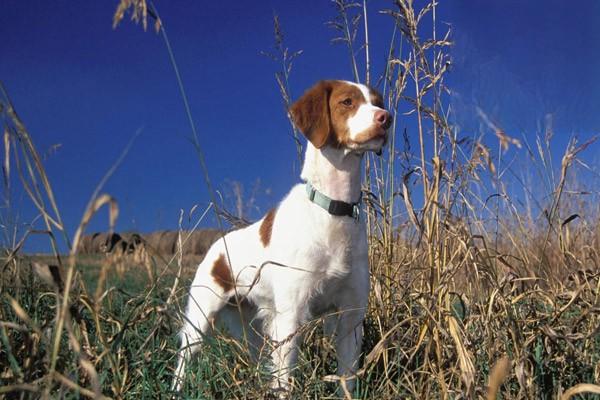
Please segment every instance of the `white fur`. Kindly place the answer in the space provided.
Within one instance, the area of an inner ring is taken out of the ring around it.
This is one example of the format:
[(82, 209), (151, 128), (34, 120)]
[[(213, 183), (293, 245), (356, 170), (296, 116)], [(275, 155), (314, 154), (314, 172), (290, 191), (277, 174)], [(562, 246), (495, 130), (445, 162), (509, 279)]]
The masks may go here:
[[(259, 232), (262, 220), (243, 229), (231, 232), (212, 246), (198, 268), (191, 288), (183, 327), (180, 334), (182, 343), (174, 384), (176, 391), (181, 388), (186, 363), (192, 353), (198, 350), (204, 335), (210, 333), (213, 320), (224, 322), (233, 333), (241, 337), (240, 318), (231, 316), (238, 313), (235, 307), (226, 303), (235, 296), (235, 289), (226, 293), (211, 275), (214, 264), (221, 254), (227, 254), (236, 281), (237, 295), (253, 306), (251, 310), (245, 305), (242, 316), (246, 325), (255, 317), (262, 321), (256, 325), (273, 343), (271, 354), (274, 366), (274, 387), (289, 389), (288, 379), (295, 364), (299, 331), (305, 322), (326, 313), (329, 326), (334, 328), (338, 363), (338, 375), (348, 377), (347, 388), (351, 391), (354, 386), (353, 375), (357, 369), (363, 334), (363, 321), (370, 289), (366, 232), (364, 218), (358, 221), (346, 216), (333, 216), (308, 199), (304, 183), (295, 185), (277, 207), (270, 242), (265, 248), (261, 242)], [(350, 202), (359, 201), (361, 190), (360, 186), (362, 151), (325, 146), (317, 150), (309, 141), (301, 177), (330, 198)], [(366, 118), (373, 124), (373, 110), (367, 90), (365, 111), (359, 111), (354, 122), (348, 121), (354, 129), (368, 129)]]

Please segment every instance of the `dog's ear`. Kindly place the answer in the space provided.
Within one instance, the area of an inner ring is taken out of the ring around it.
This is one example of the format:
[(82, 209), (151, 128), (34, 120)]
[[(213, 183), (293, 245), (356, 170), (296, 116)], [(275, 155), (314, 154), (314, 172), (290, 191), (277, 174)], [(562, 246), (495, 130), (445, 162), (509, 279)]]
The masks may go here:
[(315, 85), (304, 93), (301, 98), (291, 105), (289, 111), (293, 121), (296, 126), (316, 148), (321, 148), (327, 141), (330, 131), (330, 122), (329, 99), (332, 88), (332, 81), (320, 81)]

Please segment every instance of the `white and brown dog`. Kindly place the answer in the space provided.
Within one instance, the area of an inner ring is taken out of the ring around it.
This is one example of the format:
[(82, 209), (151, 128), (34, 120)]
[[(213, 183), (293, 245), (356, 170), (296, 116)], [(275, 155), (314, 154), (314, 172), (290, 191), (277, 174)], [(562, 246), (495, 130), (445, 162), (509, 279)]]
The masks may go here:
[[(380, 152), (386, 141), (386, 132), (391, 122), (390, 114), (384, 108), (381, 95), (367, 86), (344, 81), (319, 81), (291, 106), (290, 113), (295, 124), (308, 140), (301, 178), (304, 182), (294, 186), (280, 204), (259, 221), (243, 229), (228, 233), (213, 245), (198, 268), (190, 290), (184, 325), (181, 331), (181, 346), (174, 384), (175, 391), (181, 388), (186, 363), (194, 352), (198, 351), (204, 336), (211, 331), (215, 323), (224, 323), (231, 332), (240, 332), (240, 321), (247, 323), (254, 318), (252, 310), (258, 315), (263, 333), (273, 341), (274, 387), (288, 390), (290, 373), (295, 366), (299, 328), (310, 319), (327, 314), (325, 329), (335, 335), (338, 375), (346, 378), (346, 388), (351, 391), (354, 386), (354, 374), (357, 370), (363, 334), (363, 323), (370, 286), (369, 280), (368, 249), (364, 219), (360, 217), (361, 181), (361, 161), (366, 151)], [(231, 305), (236, 297), (243, 300), (242, 306)], [(231, 316), (241, 309), (243, 318)]]

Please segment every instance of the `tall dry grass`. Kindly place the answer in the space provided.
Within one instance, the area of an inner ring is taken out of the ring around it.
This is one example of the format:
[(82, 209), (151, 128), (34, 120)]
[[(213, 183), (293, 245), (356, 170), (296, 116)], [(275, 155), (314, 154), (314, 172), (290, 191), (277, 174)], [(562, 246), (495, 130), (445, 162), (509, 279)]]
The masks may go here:
[[(586, 194), (585, 167), (577, 158), (592, 142), (571, 142), (562, 154), (559, 168), (554, 167), (550, 130), (537, 136), (534, 145), (515, 139), (479, 109), (485, 134), (472, 139), (455, 127), (445, 78), (451, 65), (451, 35), (436, 21), (437, 2), (426, 3), (420, 9), (410, 0), (397, 0), (383, 12), (395, 26), (386, 55), (386, 69), (380, 74), (372, 70), (369, 41), (382, 39), (369, 36), (369, 4), (335, 0), (331, 27), (336, 31), (334, 41), (348, 47), (350, 73), (358, 80), (380, 88), (395, 121), (385, 157), (367, 156), (364, 191), (369, 233), (372, 289), (367, 319), (363, 361), (357, 390), (345, 397), (377, 399), (417, 398), (566, 399), (586, 392), (589, 399), (599, 393), (600, 356), (599, 315), (600, 277), (598, 263), (600, 241), (596, 195)], [(0, 283), (0, 395), (9, 398), (104, 398), (166, 398), (174, 366), (179, 315), (193, 266), (184, 261), (185, 233), (218, 204), (215, 196), (203, 215), (181, 219), (177, 253), (170, 260), (148, 254), (141, 260), (115, 260), (112, 256), (84, 257), (77, 255), (78, 244), (87, 224), (103, 206), (109, 208), (109, 230), (118, 214), (116, 202), (98, 189), (93, 195), (72, 240), (64, 228), (48, 176), (31, 137), (4, 91), (0, 107), (3, 122), (5, 206), (2, 210), (5, 242)], [(263, 366), (253, 364), (244, 345), (217, 334), (189, 370), (185, 393), (192, 398), (265, 398), (269, 375)], [(303, 327), (304, 339), (293, 395), (299, 398), (331, 398), (336, 381), (332, 346), (321, 334), (318, 319)], [(301, 54), (287, 50), (279, 21), (275, 18), (276, 60), (282, 67), (276, 76), (286, 106), (290, 101), (291, 60)], [(19, 183), (40, 215), (35, 222), (42, 230), (16, 228), (13, 205), (8, 194)], [(133, 17), (145, 21), (148, 15), (160, 22), (157, 12), (143, 1), (122, 1), (115, 16), (116, 23), (134, 6)], [(34, 234), (47, 235), (53, 255), (33, 258), (21, 251), (24, 243)], [(211, 187), (198, 139), (193, 134), (203, 173)], [(67, 255), (59, 254), (57, 240), (62, 240), (71, 250)], [(406, 132), (403, 121), (413, 119), (416, 132)], [(517, 155), (518, 162), (505, 162), (507, 151)], [(425, 33), (422, 27), (427, 18), (434, 29)], [(158, 23), (174, 63), (163, 25)], [(118, 266), (126, 277), (120, 280), (114, 273)]]

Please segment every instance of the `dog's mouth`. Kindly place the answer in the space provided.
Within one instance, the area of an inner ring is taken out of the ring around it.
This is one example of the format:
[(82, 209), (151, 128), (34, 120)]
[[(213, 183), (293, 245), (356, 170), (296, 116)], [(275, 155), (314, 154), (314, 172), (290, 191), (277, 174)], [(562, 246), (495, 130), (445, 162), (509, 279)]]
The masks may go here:
[(374, 151), (377, 156), (381, 156), (384, 148), (387, 143), (387, 131), (383, 129), (380, 128), (383, 132), (379, 137), (383, 139), (381, 143), (381, 145), (378, 150)]
[(387, 131), (380, 127), (374, 127), (366, 131), (362, 132), (353, 140), (348, 141), (348, 147), (351, 149), (362, 152), (371, 151), (375, 152), (379, 157), (382, 153), (384, 147), (387, 142)]

